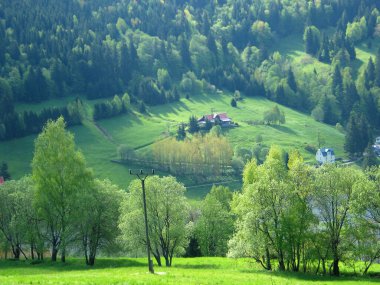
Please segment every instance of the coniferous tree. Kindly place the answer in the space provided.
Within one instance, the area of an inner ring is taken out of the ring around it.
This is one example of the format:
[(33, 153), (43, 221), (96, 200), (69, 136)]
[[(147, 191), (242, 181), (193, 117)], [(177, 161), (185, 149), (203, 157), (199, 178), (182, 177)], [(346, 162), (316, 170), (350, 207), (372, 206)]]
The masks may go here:
[(298, 89), (294, 74), (292, 70), (292, 68), (289, 68), (288, 72), (287, 70), (287, 82), (290, 88), (295, 92), (297, 92)]
[(365, 76), (365, 86), (368, 91), (373, 85), (375, 80), (375, 66), (373, 62), (372, 57), (370, 57), (370, 58), (367, 65), (364, 76)]
[(6, 181), (11, 179), (11, 176), (8, 170), (8, 166), (6, 162), (3, 162), (0, 169), (0, 176), (2, 176)]
[(343, 84), (342, 74), (341, 73), (339, 65), (335, 65), (333, 74), (332, 83), (332, 93), (337, 99), (340, 104), (342, 103)]
[(188, 129), (189, 133), (194, 134), (192, 133), (197, 133), (199, 131), (199, 127), (198, 122), (195, 116), (191, 116), (189, 119), (189, 127)]
[(371, 136), (370, 128), (368, 123), (366, 119), (362, 114), (358, 114), (354, 111), (352, 111), (349, 118), (346, 129), (346, 134), (344, 148), (352, 157), (356, 154), (361, 155), (364, 151), (367, 146), (368, 146)]
[(376, 86), (380, 87), (380, 48), (378, 48), (375, 61), (375, 84)]
[(322, 44), (320, 49), (318, 53), (318, 60), (325, 63), (330, 63), (331, 61), (330, 55), (329, 42), (328, 38), (326, 34), (323, 34)]
[(186, 138), (186, 133), (184, 124), (180, 124), (177, 131), (177, 134), (176, 138), (178, 141), (183, 140)]

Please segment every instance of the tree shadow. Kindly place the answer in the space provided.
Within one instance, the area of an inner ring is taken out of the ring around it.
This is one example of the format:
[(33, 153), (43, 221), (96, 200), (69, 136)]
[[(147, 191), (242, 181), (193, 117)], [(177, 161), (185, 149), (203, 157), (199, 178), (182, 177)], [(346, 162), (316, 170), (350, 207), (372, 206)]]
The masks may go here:
[(295, 131), (288, 127), (281, 125), (268, 125), (271, 127), (277, 130), (288, 134), (294, 135), (298, 134)]
[(173, 266), (176, 268), (189, 269), (216, 269), (220, 268), (220, 266), (215, 264), (182, 264), (180, 265)]

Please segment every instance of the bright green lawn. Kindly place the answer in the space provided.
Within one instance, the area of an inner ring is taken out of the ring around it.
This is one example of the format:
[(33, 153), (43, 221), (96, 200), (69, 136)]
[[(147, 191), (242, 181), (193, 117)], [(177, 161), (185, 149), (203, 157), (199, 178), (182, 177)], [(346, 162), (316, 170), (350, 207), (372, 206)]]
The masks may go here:
[[(213, 258), (174, 258), (173, 263), (173, 268), (160, 267), (156, 266), (154, 275), (148, 273), (145, 259), (104, 259), (98, 260), (94, 268), (86, 267), (82, 259), (70, 259), (64, 266), (60, 263), (54, 264), (47, 262), (35, 265), (31, 265), (25, 262), (5, 261), (0, 261), (0, 284), (4, 285), (11, 284), (132, 284), (247, 284), (276, 284), (280, 285), (291, 284), (374, 284), (380, 281), (379, 279), (374, 278), (349, 276), (337, 278), (302, 274), (271, 272), (267, 272), (250, 260), (243, 259)], [(375, 269), (380, 269), (378, 265)]]

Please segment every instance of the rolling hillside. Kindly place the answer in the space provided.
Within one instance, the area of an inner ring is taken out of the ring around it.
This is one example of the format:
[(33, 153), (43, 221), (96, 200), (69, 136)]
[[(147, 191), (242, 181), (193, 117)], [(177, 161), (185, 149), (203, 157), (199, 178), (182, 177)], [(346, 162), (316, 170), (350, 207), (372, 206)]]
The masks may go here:
[[(85, 155), (88, 166), (94, 170), (96, 176), (103, 178), (108, 178), (122, 187), (126, 187), (132, 178), (127, 174), (128, 168), (133, 166), (124, 166), (113, 163), (109, 160), (117, 158), (116, 150), (118, 145), (124, 144), (134, 148), (139, 152), (147, 152), (154, 141), (165, 138), (168, 131), (172, 134), (176, 132), (178, 124), (182, 122), (187, 122), (191, 115), (200, 116), (211, 112), (211, 110), (227, 113), (240, 126), (224, 131), (233, 147), (239, 146), (250, 148), (256, 144), (255, 137), (260, 134), (263, 139), (262, 144), (269, 147), (274, 143), (286, 149), (298, 148), (309, 163), (314, 161), (314, 154), (308, 152), (303, 148), (307, 145), (317, 145), (317, 131), (326, 139), (326, 145), (335, 149), (338, 157), (344, 157), (343, 147), (344, 135), (331, 126), (314, 121), (311, 117), (284, 107), (279, 108), (285, 112), (286, 120), (285, 125), (250, 125), (249, 121), (261, 120), (264, 112), (274, 107), (275, 103), (263, 98), (246, 98), (238, 103), (238, 108), (230, 107), (231, 94), (217, 95), (207, 95), (203, 94), (186, 99), (182, 98), (179, 102), (148, 108), (148, 115), (142, 115), (136, 112), (131, 112), (126, 115), (99, 121), (97, 127), (92, 121), (86, 120), (82, 126), (73, 127), (68, 130), (74, 133), (77, 146)], [(33, 142), (35, 135), (0, 143), (0, 152), (3, 160), (8, 162), (10, 172), (14, 178), (18, 178), (25, 174), (30, 173), (30, 165), (33, 154)], [(190, 190), (197, 193), (188, 194), (196, 198), (198, 189), (203, 194), (207, 191), (203, 188), (199, 189), (195, 187)], [(34, 111), (43, 108), (46, 104), (33, 105)], [(86, 107), (91, 110), (92, 101), (86, 101)], [(60, 101), (54, 101), (47, 104), (60, 105)], [(24, 109), (28, 107), (23, 105), (17, 107)], [(186, 185), (191, 185), (190, 181), (184, 181)]]

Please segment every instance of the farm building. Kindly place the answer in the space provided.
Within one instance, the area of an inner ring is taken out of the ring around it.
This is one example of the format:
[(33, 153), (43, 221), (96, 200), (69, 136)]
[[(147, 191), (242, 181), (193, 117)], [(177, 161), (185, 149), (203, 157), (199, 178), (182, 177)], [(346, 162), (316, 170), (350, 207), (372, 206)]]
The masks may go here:
[(320, 164), (329, 163), (334, 163), (335, 161), (335, 154), (333, 149), (331, 148), (319, 148), (316, 154), (316, 159)]
[(206, 121), (210, 121), (212, 124), (216, 124), (221, 126), (222, 127), (227, 127), (232, 126), (232, 120), (228, 117), (227, 113), (215, 113), (213, 114), (205, 115), (198, 119), (198, 123), (201, 127), (202, 126), (206, 124)]

